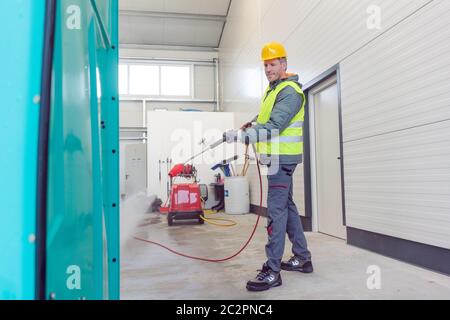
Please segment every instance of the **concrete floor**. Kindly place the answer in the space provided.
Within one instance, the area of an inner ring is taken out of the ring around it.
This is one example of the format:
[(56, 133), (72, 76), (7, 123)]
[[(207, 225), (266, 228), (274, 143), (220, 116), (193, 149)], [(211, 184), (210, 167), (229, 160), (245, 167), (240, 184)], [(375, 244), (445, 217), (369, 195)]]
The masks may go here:
[[(210, 263), (192, 260), (177, 256), (159, 247), (130, 238), (125, 240), (122, 248), (121, 295), (122, 299), (179, 299), (183, 300), (210, 299), (383, 299), (450, 299), (450, 277), (404, 263), (348, 245), (342, 240), (316, 233), (306, 233), (312, 255), (315, 270), (313, 274), (282, 272), (283, 285), (265, 292), (255, 293), (248, 292), (245, 288), (246, 281), (254, 277), (265, 260), (264, 247), (266, 242), (265, 219), (261, 218), (255, 237), (246, 250), (238, 257), (224, 263)], [(247, 239), (256, 220), (257, 215), (232, 216), (221, 214), (214, 216), (234, 219), (239, 224), (231, 228), (222, 228), (207, 224), (202, 226), (192, 224), (168, 227), (165, 216), (157, 213), (143, 215), (138, 227), (133, 232), (136, 236), (159, 242), (183, 253), (210, 258), (223, 258), (237, 251)], [(381, 271), (381, 289), (369, 290), (366, 283), (369, 276), (366, 272), (369, 265), (379, 266)], [(290, 256), (290, 244), (287, 239), (285, 254), (286, 259)]]

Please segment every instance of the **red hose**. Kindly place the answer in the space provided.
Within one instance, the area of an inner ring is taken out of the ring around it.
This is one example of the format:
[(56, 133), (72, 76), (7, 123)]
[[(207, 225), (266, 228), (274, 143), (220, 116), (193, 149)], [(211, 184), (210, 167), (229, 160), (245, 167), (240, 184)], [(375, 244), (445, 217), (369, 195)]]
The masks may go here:
[[(257, 217), (258, 215), (255, 225), (249, 238), (239, 251), (232, 255), (228, 257), (220, 259), (212, 259), (193, 256), (187, 254), (181, 253), (166, 246), (159, 243), (141, 238), (134, 236), (133, 238), (136, 240), (151, 244), (156, 245), (165, 249), (175, 254), (186, 258), (208, 262), (217, 263), (224, 262), (232, 259), (242, 253), (251, 241), (256, 231), (260, 219), (260, 215), (258, 213)], [(258, 172), (260, 184), (260, 207), (262, 207), (262, 181), (260, 168), (258, 159), (256, 154), (255, 154)]]

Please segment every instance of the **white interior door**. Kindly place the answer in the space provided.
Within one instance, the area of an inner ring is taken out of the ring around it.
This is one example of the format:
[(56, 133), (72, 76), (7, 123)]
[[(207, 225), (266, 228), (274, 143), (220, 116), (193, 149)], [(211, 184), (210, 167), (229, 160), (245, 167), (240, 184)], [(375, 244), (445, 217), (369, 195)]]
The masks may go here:
[(125, 192), (128, 197), (139, 192), (145, 192), (147, 188), (147, 144), (141, 143), (137, 144), (129, 144), (125, 145)]
[(315, 222), (317, 231), (333, 236), (344, 239), (346, 238), (346, 229), (343, 221), (341, 179), (339, 112), (338, 89), (335, 77), (319, 85), (310, 92), (311, 146), (311, 157), (314, 170), (312, 174), (313, 180), (313, 203)]

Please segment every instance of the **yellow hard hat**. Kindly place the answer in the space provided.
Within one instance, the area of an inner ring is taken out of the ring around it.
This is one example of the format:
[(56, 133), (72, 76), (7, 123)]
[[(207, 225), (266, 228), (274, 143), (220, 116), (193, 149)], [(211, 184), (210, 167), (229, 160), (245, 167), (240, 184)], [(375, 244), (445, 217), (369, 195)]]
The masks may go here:
[(279, 43), (275, 42), (270, 42), (265, 45), (262, 50), (262, 60), (265, 61), (274, 59), (287, 57), (287, 53), (283, 45)]

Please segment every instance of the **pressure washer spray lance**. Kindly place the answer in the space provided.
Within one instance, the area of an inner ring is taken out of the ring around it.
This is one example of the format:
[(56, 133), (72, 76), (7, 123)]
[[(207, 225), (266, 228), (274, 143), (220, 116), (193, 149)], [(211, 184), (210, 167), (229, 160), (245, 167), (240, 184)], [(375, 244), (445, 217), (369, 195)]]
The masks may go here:
[[(241, 254), (249, 244), (253, 238), (258, 226), (260, 219), (260, 215), (258, 215), (254, 226), (249, 238), (245, 243), (237, 252), (230, 256), (223, 258), (219, 259), (215, 259), (199, 257), (181, 253), (166, 246), (162, 244), (135, 236), (134, 239), (140, 241), (150, 244), (156, 245), (165, 249), (177, 255), (190, 259), (208, 262), (215, 263), (225, 262), (234, 258)], [(183, 164), (186, 164), (208, 151), (213, 149), (226, 142), (226, 135), (224, 132), (223, 138), (212, 144), (207, 147), (206, 149), (192, 157), (187, 161)], [(260, 190), (260, 200), (259, 204), (262, 208), (262, 180), (261, 173), (258, 156), (254, 144), (252, 144), (253, 150), (255, 157), (258, 171)], [(246, 147), (250, 144), (247, 137), (247, 140), (245, 141)]]

